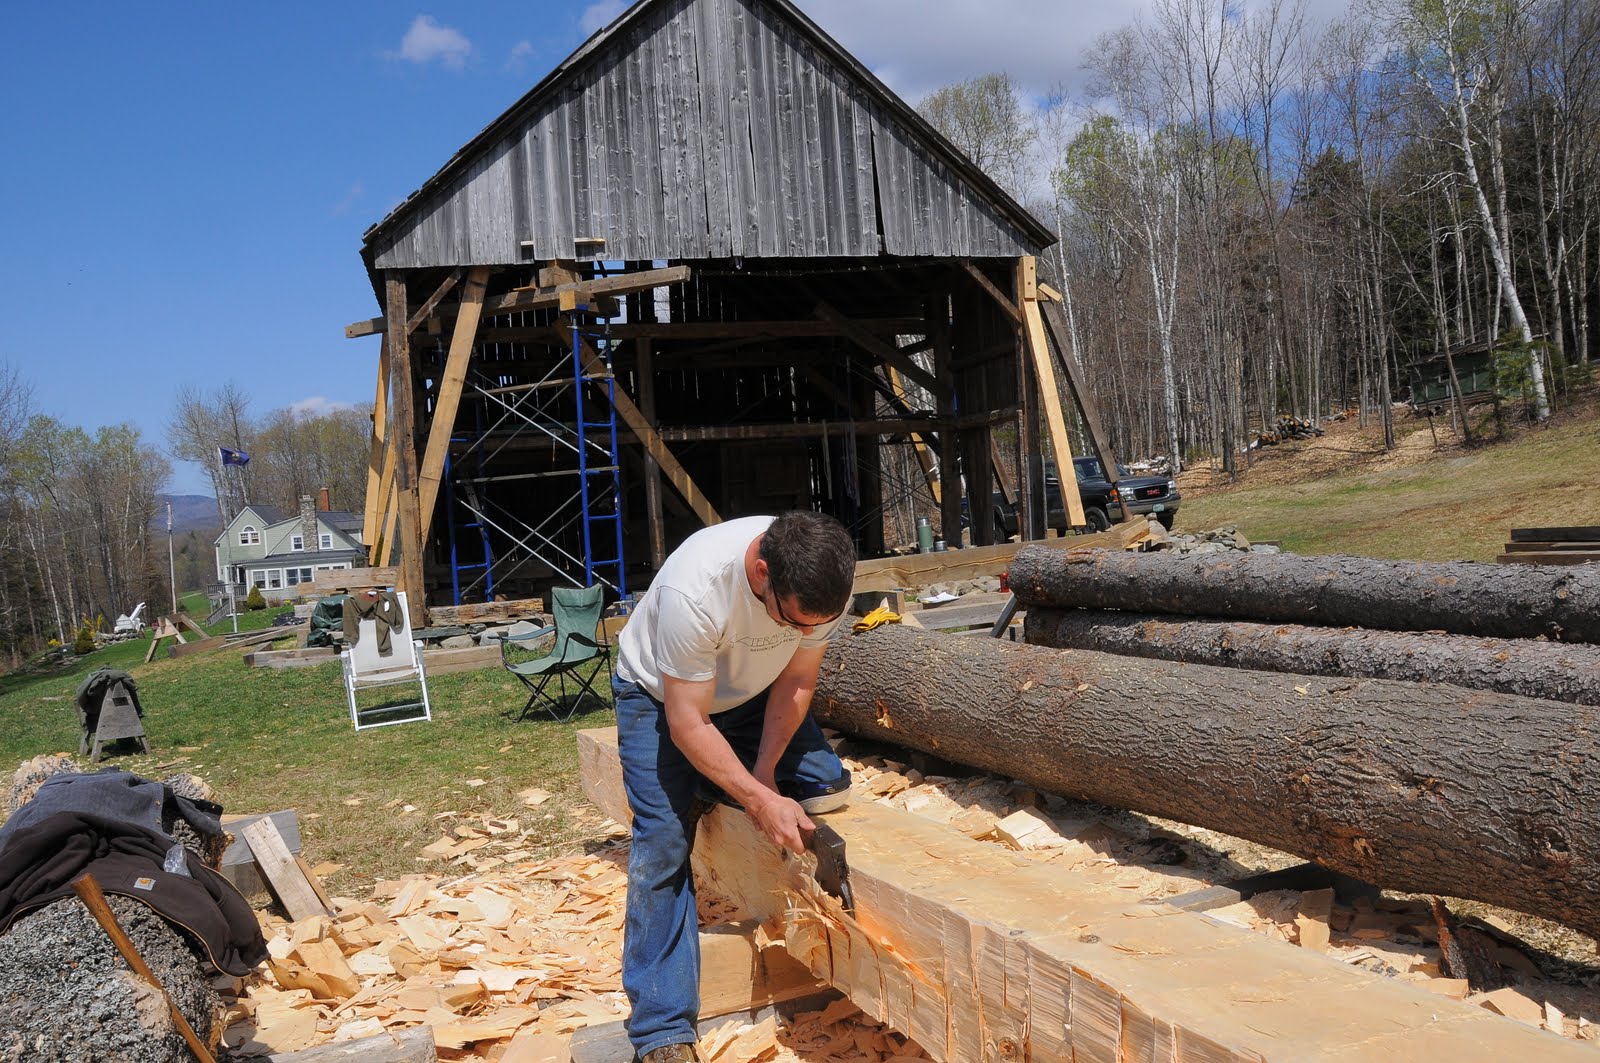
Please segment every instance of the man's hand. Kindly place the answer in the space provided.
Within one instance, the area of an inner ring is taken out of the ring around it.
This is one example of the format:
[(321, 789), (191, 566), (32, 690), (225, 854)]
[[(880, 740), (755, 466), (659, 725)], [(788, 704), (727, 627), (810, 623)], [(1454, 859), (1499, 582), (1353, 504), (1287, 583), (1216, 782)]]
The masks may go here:
[(815, 829), (815, 825), (797, 802), (768, 790), (768, 797), (759, 803), (753, 803), (746, 806), (747, 812), (770, 841), (793, 854), (802, 851), (806, 848), (806, 837)]

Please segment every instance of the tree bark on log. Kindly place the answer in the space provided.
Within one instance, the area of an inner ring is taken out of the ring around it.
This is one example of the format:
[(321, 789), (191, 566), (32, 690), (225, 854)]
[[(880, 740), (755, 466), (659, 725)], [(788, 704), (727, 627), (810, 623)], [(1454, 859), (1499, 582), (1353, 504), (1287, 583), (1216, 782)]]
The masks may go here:
[(1026, 642), (1061, 649), (1092, 650), (1153, 659), (1275, 672), (1436, 683), (1600, 707), (1600, 647), (1533, 640), (1508, 640), (1433, 633), (1397, 632), (1171, 617), (1109, 611), (1035, 607), (1025, 615)]
[(1331, 679), (1209, 667), (923, 633), (887, 626), (835, 640), (827, 654), (812, 709), (823, 723), (850, 732), (919, 749), (1048, 790), (1222, 831), (1296, 854), (1384, 887), (1480, 900), (1549, 918), (1594, 935), (1600, 928), (1600, 777), (1595, 776), (1600, 711), (1495, 693), (1381, 680)]
[(1010, 566), (1010, 583), (1023, 607), (1091, 608), (1408, 631), (1431, 631), (1501, 638), (1545, 637), (1570, 642), (1600, 642), (1600, 565), (1557, 568), (1460, 563), (1395, 562), (1344, 556), (1303, 557), (1283, 554), (1136, 554), (1101, 551), (1058, 552), (1024, 548)]

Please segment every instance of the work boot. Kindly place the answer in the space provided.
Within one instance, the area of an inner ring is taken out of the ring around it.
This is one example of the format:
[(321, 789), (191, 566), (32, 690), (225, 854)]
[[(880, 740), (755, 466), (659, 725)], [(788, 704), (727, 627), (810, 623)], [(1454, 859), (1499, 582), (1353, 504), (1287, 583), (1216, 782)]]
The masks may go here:
[(640, 1059), (640, 1063), (698, 1063), (699, 1058), (694, 1045), (681, 1043), (663, 1046), (648, 1052)]
[(798, 802), (807, 814), (819, 814), (838, 810), (848, 805), (851, 789), (851, 778), (847, 769), (835, 780), (824, 783), (794, 780), (786, 780), (779, 783), (779, 793)]

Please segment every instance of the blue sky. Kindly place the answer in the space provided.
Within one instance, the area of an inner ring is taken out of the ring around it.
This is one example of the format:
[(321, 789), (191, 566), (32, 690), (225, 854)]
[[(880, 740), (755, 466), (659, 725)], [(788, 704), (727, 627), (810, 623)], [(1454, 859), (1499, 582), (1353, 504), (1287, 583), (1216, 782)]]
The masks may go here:
[[(127, 419), (163, 448), (173, 394), (183, 384), (212, 388), (231, 380), (250, 394), (255, 414), (286, 406), (372, 401), (377, 341), (343, 339), (342, 325), (379, 312), (358, 253), (362, 233), (441, 166), (448, 157), (624, 6), (615, 0), (481, 0), (469, 5), (421, 8), (394, 3), (116, 4), (87, 2), (20, 5), (8, 13), (8, 59), (0, 68), (0, 146), (0, 307), (8, 327), (0, 337), (0, 359), (30, 383), (38, 410), (89, 429)], [(1079, 73), (1078, 51), (1099, 31), (1127, 19), (1141, 0), (1088, 5), (1077, 0), (799, 0), (808, 14), (909, 100), (954, 80), (1005, 68), (1039, 95)], [(170, 490), (200, 491), (200, 471), (179, 465)]]

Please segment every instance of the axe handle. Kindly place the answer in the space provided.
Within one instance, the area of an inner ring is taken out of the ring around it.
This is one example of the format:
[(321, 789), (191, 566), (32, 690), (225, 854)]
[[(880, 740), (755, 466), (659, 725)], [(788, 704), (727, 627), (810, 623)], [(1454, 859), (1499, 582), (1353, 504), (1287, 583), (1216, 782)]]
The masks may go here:
[(167, 1004), (175, 1025), (200, 1063), (216, 1063), (214, 1057), (192, 1028), (171, 997), (148, 966), (118, 922), (98, 884), (90, 874), (84, 874), (72, 883), (73, 888), (98, 923), (111, 939), (122, 956), (136, 974), (148, 982), (161, 993)]

